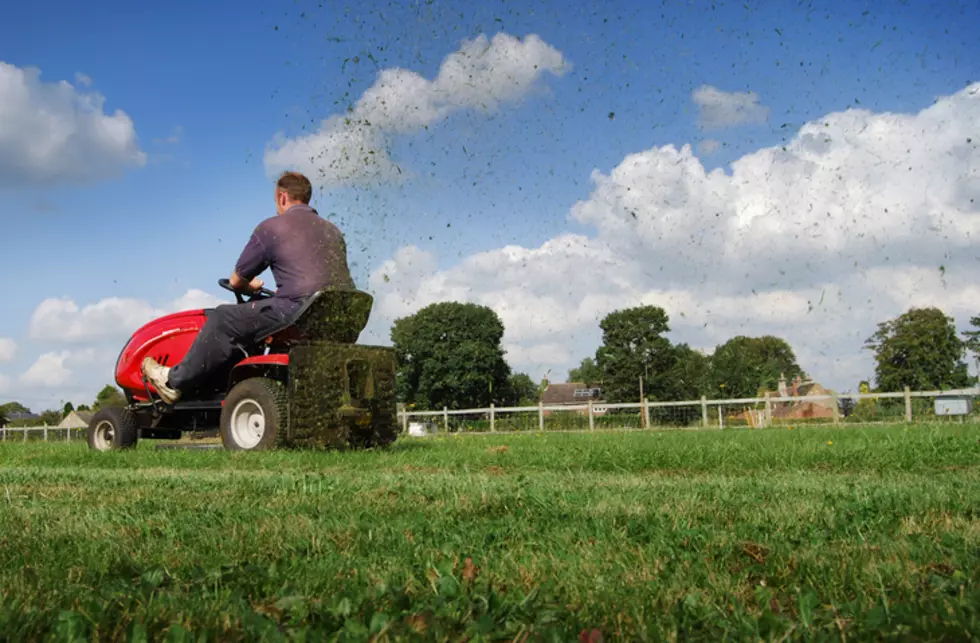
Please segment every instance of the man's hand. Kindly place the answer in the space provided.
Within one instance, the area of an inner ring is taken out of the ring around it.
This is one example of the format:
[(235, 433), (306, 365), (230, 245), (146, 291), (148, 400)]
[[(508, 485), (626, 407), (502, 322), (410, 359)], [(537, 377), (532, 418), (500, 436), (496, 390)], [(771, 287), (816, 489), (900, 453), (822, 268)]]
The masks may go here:
[(246, 283), (236, 272), (232, 272), (229, 281), (232, 288), (237, 291), (247, 293), (255, 292), (263, 287), (264, 283), (262, 280), (257, 277), (253, 278), (250, 282)]

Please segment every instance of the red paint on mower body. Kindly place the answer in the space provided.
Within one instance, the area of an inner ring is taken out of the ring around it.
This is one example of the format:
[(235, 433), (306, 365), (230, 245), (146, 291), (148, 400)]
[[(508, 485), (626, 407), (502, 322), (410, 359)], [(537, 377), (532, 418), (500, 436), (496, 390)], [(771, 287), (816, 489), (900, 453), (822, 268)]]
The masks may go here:
[[(118, 386), (137, 400), (144, 401), (148, 399), (143, 382), (141, 367), (143, 359), (148, 356), (154, 358), (163, 366), (173, 366), (181, 361), (202, 328), (206, 320), (205, 309), (195, 309), (171, 314), (152, 320), (137, 330), (124, 348), (117, 361), (115, 372), (115, 380)], [(156, 389), (150, 385), (150, 390), (156, 395)]]

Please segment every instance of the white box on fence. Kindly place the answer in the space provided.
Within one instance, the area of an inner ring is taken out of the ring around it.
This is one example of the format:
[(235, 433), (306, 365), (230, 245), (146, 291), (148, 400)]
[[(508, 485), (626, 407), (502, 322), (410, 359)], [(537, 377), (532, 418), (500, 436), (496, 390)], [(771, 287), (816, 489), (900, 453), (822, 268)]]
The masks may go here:
[(415, 437), (424, 437), (429, 434), (426, 430), (425, 424), (418, 422), (410, 422), (408, 426), (408, 435)]
[(967, 396), (936, 396), (934, 404), (934, 411), (937, 416), (957, 416), (968, 415), (971, 410), (971, 398)]

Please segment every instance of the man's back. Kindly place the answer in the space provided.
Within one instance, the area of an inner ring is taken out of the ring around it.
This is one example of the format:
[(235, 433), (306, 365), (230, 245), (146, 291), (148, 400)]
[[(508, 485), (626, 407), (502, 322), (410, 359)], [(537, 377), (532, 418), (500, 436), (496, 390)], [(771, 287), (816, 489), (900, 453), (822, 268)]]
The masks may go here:
[(332, 223), (322, 218), (309, 205), (293, 205), (281, 214), (265, 220), (256, 227), (236, 266), (236, 272), (248, 280), (270, 267), (277, 286), (277, 297), (290, 299), (307, 295), (322, 289), (352, 290), (356, 288), (349, 271), (345, 242), (339, 229)]

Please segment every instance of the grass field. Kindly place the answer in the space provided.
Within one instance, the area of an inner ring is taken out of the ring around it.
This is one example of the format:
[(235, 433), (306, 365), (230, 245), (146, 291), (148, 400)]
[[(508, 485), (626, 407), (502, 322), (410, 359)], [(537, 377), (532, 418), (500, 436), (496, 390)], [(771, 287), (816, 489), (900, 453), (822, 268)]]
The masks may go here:
[(968, 424), (729, 431), (468, 436), (401, 440), (386, 453), (252, 453), (157, 451), (150, 442), (129, 453), (96, 454), (80, 443), (0, 444), (0, 637), (6, 640), (166, 640), (259, 638), (266, 640), (424, 640), (578, 640), (581, 632), (599, 631), (607, 640), (859, 640), (872, 638), (967, 640), (980, 637), (980, 427)]

